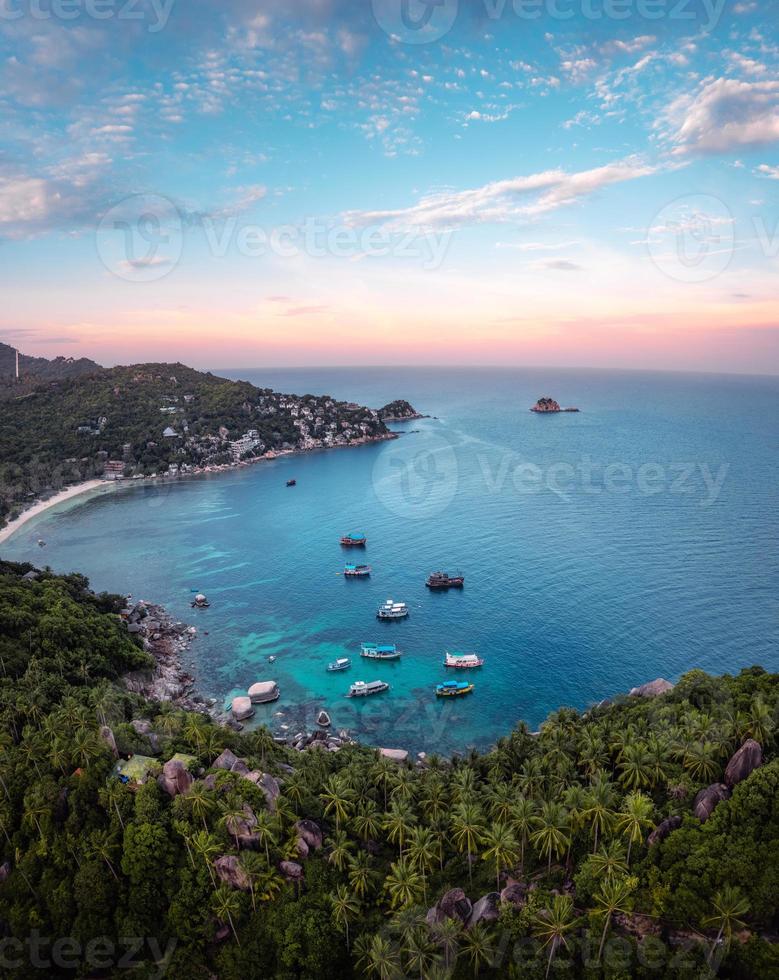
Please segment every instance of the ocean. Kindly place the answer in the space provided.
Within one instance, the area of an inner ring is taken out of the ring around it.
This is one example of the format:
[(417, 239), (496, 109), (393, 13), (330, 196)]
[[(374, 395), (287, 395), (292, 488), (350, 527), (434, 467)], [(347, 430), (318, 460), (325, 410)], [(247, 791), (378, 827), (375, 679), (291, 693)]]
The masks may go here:
[[(287, 392), (324, 394), (377, 407), (402, 397), (430, 418), (391, 425), (403, 435), (393, 442), (292, 456), (224, 474), (122, 488), (113, 494), (65, 503), (24, 526), (0, 548), (3, 558), (48, 563), (57, 571), (81, 570), (95, 587), (160, 602), (200, 631), (187, 662), (201, 692), (225, 702), (258, 680), (275, 679), (282, 690), (279, 702), (259, 708), (255, 719), (284, 734), (313, 727), (319, 709), (367, 744), (446, 754), (489, 746), (522, 718), (534, 728), (561, 704), (581, 708), (662, 675), (672, 681), (693, 667), (720, 674), (754, 664), (779, 670), (779, 510), (777, 506), (779, 378), (549, 369), (391, 368), (216, 371)], [(476, 689), (464, 699), (435, 699), (435, 684), (467, 673), (443, 668), (444, 651), (478, 652), (486, 665), (467, 674)], [(404, 653), (398, 663), (362, 661), (359, 644), (366, 641), (395, 642)], [(465, 574), (464, 590), (431, 594), (424, 579), (436, 569)], [(408, 603), (412, 614), (403, 622), (380, 623), (374, 611), (388, 597)], [(388, 681), (390, 691), (364, 700), (343, 697), (356, 679)], [(541, 417), (527, 410), (545, 394), (582, 411)], [(348, 560), (368, 561), (374, 570), (368, 580), (348, 580), (340, 573)], [(338, 538), (346, 532), (366, 533), (366, 553), (341, 549)], [(351, 670), (327, 674), (326, 663), (340, 656), (352, 657)], [(209, 610), (190, 609), (195, 590), (209, 596)]]

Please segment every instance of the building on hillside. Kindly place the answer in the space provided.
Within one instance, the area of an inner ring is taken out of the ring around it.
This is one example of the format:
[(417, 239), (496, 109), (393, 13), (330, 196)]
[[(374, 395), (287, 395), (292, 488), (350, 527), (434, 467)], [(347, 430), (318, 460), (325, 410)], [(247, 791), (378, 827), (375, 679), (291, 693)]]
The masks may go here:
[(179, 438), (179, 434), (171, 427), (166, 427), (163, 433), (163, 437), (167, 439), (175, 438)]
[(122, 479), (124, 476), (125, 465), (124, 461), (109, 460), (105, 463), (103, 475), (105, 479), (109, 479), (113, 480)]

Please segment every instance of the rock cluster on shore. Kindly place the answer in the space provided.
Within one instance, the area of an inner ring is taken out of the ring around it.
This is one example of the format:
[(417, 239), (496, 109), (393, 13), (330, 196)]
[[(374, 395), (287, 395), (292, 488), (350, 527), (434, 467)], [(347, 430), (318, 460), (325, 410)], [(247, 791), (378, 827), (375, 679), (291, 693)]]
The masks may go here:
[(135, 671), (124, 676), (123, 681), (128, 690), (152, 700), (173, 702), (183, 709), (197, 711), (207, 711), (211, 705), (193, 690), (194, 678), (186, 672), (181, 662), (181, 656), (198, 634), (195, 627), (173, 620), (161, 606), (141, 601), (122, 610), (120, 614), (127, 625), (128, 632), (142, 640), (143, 648), (154, 657), (154, 666), (147, 670)]

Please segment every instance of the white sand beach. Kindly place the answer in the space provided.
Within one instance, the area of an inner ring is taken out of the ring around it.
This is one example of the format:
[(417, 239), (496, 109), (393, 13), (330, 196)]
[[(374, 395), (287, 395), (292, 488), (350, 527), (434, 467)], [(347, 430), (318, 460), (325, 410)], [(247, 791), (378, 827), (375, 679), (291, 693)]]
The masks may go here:
[(68, 500), (94, 490), (101, 487), (112, 488), (113, 484), (100, 479), (94, 479), (67, 488), (46, 500), (38, 501), (26, 510), (0, 530), (0, 545), (5, 541), (25, 524), (37, 516), (49, 509)]

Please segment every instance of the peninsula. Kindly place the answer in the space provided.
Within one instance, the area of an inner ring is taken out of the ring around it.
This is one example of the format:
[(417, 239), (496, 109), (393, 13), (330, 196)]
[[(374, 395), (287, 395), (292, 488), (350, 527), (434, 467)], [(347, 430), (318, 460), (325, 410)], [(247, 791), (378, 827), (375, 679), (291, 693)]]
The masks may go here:
[(54, 497), (61, 489), (78, 485), (90, 486), (95, 479), (113, 480), (209, 472), (287, 453), (348, 446), (395, 438), (384, 422), (390, 416), (419, 417), (409, 402), (397, 401), (379, 410), (325, 396), (286, 394), (191, 369), (183, 364), (148, 363), (104, 369), (90, 361), (19, 359), (26, 366), (19, 379), (6, 371), (0, 377), (0, 399), (3, 421), (0, 431), (0, 527), (42, 499)]

